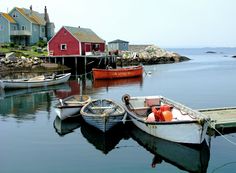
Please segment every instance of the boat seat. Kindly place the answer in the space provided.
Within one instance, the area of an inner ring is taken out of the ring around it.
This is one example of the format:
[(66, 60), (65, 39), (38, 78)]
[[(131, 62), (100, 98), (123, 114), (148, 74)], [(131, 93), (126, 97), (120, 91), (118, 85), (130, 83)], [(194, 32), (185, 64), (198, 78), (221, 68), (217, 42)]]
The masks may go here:
[(146, 115), (147, 116), (151, 109), (150, 107), (137, 107), (139, 108), (131, 109), (131, 111), (136, 111), (134, 112), (140, 115)]

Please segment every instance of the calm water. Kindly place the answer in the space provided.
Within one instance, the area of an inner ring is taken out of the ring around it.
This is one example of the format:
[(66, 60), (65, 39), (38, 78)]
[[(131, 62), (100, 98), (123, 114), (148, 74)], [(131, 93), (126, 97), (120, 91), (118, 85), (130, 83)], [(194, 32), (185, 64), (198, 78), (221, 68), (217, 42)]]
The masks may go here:
[[(145, 66), (145, 70), (150, 75), (145, 75), (141, 78), (107, 81), (99, 81), (93, 82), (88, 79), (79, 85), (77, 80), (72, 80), (67, 84), (41, 89), (20, 90), (12, 92), (5, 92), (1, 94), (0, 105), (0, 173), (32, 172), (45, 173), (58, 173), (65, 172), (69, 173), (88, 172), (128, 172), (166, 172), (170, 173), (183, 172), (206, 172), (210, 173), (229, 172), (236, 172), (236, 146), (230, 143), (220, 136), (216, 136), (208, 137), (207, 141), (210, 141), (210, 147), (204, 145), (196, 147), (180, 145), (159, 139), (153, 138), (139, 130), (130, 124), (122, 125), (118, 126), (109, 133), (105, 135), (93, 128), (89, 126), (80, 118), (70, 119), (62, 122), (56, 116), (53, 107), (57, 102), (58, 98), (62, 98), (72, 94), (76, 94), (81, 93), (90, 95), (94, 98), (111, 98), (120, 102), (123, 94), (128, 93), (135, 96), (146, 95), (163, 95), (196, 109), (201, 108), (232, 106), (236, 106), (236, 59), (230, 57), (236, 54), (236, 49), (210, 49), (175, 49), (174, 51), (187, 56), (193, 60), (181, 63), (162, 65)], [(236, 130), (232, 129), (230, 133), (224, 134), (229, 140), (236, 142)], [(216, 51), (216, 54), (205, 54), (209, 50)]]

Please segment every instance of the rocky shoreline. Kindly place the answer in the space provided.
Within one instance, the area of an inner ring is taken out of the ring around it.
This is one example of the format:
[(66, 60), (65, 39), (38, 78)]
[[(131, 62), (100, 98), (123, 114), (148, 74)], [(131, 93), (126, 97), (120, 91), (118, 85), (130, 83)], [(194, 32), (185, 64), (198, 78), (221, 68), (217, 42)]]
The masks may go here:
[(162, 64), (176, 63), (179, 62), (190, 60), (188, 57), (182, 56), (178, 54), (173, 52), (167, 51), (158, 47), (159, 46), (152, 45), (145, 47), (145, 49), (143, 45), (141, 50), (135, 49), (137, 51), (124, 51), (120, 52), (120, 54), (117, 58), (117, 64), (118, 66), (133, 65), (143, 64), (143, 65)]
[[(143, 44), (139, 50), (136, 45), (135, 51), (121, 51), (117, 57), (116, 65), (119, 66), (126, 66), (144, 64), (142, 65), (162, 64), (173, 63), (185, 61), (190, 60), (189, 58), (185, 57), (173, 52), (170, 52), (153, 45), (146, 46), (146, 48)], [(8, 53), (10, 54), (6, 54), (6, 56), (0, 57), (0, 73), (9, 73), (26, 72), (35, 73), (52, 71), (56, 71), (69, 70), (69, 68), (63, 65), (51, 63), (44, 62), (44, 61), (37, 57), (23, 57), (25, 56), (16, 57), (14, 53)]]
[(59, 64), (51, 63), (44, 62), (44, 61), (37, 57), (23, 57), (25, 56), (16, 57), (14, 53), (8, 53), (10, 54), (6, 54), (6, 56), (0, 58), (0, 73), (2, 74), (15, 72), (14, 73), (20, 72), (31, 73), (35, 73), (53, 71), (69, 70), (69, 68), (65, 66)]

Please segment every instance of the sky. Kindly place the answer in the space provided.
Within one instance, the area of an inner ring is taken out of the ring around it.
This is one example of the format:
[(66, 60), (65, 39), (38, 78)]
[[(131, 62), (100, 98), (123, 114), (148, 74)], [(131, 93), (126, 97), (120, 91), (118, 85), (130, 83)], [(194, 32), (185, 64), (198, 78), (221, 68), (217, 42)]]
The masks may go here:
[(236, 16), (236, 0), (69, 0), (63, 1), (57, 0), (0, 0), (0, 12), (10, 12), (14, 7), (29, 8), (31, 4), (34, 11), (44, 13), (44, 6), (46, 6), (49, 14), (50, 21), (54, 23), (56, 32), (63, 26), (69, 26), (86, 28), (90, 28), (99, 36), (107, 42), (119, 39), (129, 41), (129, 44), (153, 44), (165, 48), (222, 47), (236, 47), (236, 24), (235, 20)]

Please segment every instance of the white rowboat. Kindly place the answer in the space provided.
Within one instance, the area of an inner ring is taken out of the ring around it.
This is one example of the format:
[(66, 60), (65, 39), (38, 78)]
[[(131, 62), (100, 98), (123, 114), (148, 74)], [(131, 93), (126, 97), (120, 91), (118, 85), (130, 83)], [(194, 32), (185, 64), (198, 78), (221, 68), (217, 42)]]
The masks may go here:
[(14, 79), (4, 80), (0, 80), (0, 88), (9, 89), (29, 88), (40, 87), (44, 87), (52, 85), (55, 85), (67, 82), (69, 79), (71, 75), (71, 73), (66, 73), (64, 74), (55, 75), (50, 76), (46, 76), (42, 75), (38, 76), (28, 79)]
[(58, 100), (60, 101), (55, 105), (55, 111), (60, 119), (63, 120), (69, 117), (76, 116), (80, 115), (75, 113), (79, 113), (81, 109), (84, 105), (90, 101), (91, 101), (91, 97), (87, 95), (73, 95), (66, 98)]
[[(125, 103), (125, 108), (132, 122), (139, 128), (149, 134), (163, 139), (171, 141), (180, 143), (184, 143), (201, 144), (205, 138), (207, 129), (210, 123), (210, 119), (203, 114), (188, 107), (176, 102), (166, 98), (162, 96), (153, 96), (131, 97), (128, 95), (124, 95), (122, 99)], [(149, 117), (153, 117), (152, 107), (156, 107), (160, 108), (163, 105), (167, 105), (172, 109), (166, 111), (171, 115), (171, 119), (164, 121), (166, 120), (155, 121), (157, 120)]]

